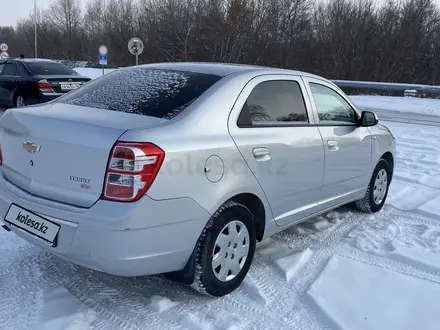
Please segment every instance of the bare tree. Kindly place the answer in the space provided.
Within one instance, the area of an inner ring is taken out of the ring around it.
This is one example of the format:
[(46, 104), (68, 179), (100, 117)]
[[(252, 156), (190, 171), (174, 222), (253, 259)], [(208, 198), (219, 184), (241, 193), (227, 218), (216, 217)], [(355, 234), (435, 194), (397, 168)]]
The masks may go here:
[[(316, 73), (330, 78), (439, 84), (440, 50), (440, 13), (436, 0), (387, 0), (380, 2), (373, 0), (330, 0), (318, 3), (309, 0), (88, 0), (82, 14), (78, 0), (53, 0), (49, 9), (38, 13), (39, 56), (57, 59), (86, 60), (96, 63), (98, 59), (97, 48), (101, 43), (109, 46), (109, 63), (119, 66), (134, 65), (134, 59), (127, 49), (127, 41), (134, 36), (140, 37), (145, 42), (145, 52), (140, 56), (141, 63), (164, 61), (208, 61), (255, 64), (298, 69)], [(22, 21), (15, 27), (0, 28), (0, 41), (9, 42), (11, 54), (25, 53), (28, 57), (33, 55), (33, 15)]]
[(59, 41), (63, 48), (65, 57), (73, 60), (76, 47), (79, 47), (77, 37), (80, 32), (81, 26), (81, 10), (78, 0), (54, 0), (51, 4), (50, 9), (47, 15), (50, 21), (59, 32)]

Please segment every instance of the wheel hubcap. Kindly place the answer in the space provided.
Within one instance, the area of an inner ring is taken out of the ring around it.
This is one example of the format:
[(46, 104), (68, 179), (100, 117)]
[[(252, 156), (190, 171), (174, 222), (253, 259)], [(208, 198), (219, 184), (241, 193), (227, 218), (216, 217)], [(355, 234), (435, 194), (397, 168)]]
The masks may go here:
[(249, 244), (250, 242), (249, 233), (245, 225), (241, 221), (235, 220), (227, 224), (220, 232), (215, 243), (212, 258), (212, 269), (217, 279), (223, 282), (227, 282), (235, 278), (241, 271), (246, 261), (249, 251)]
[(24, 98), (21, 96), (20, 95), (17, 99), (16, 104), (17, 102), (17, 107), (22, 107), (26, 105), (25, 102)]
[(374, 185), (373, 196), (375, 204), (377, 205), (381, 204), (384, 199), (386, 192), (388, 188), (387, 179), (387, 173), (385, 169), (381, 169), (378, 173), (375, 180)]

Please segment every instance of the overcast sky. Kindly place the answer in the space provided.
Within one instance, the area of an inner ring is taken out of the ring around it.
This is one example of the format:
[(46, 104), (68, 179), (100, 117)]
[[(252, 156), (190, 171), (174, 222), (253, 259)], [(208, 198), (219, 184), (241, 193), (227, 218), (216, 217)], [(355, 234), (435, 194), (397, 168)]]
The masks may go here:
[[(34, 4), (34, 0), (0, 0), (0, 26), (4, 26), (15, 25), (20, 18), (24, 18), (29, 17), (30, 14), (33, 13)], [(38, 8), (44, 9), (48, 8), (50, 3), (53, 0), (36, 0)], [(79, 0), (81, 4), (85, 4), (87, 0)], [(440, 0), (436, 1), (440, 4)], [(377, 0), (380, 1), (386, 1), (384, 0)]]
[[(0, 0), (0, 26), (7, 26), (11, 25), (15, 26), (16, 22), (21, 18), (29, 17), (30, 14), (33, 13), (34, 4), (34, 0)], [(37, 7), (42, 9), (48, 8), (51, 0), (37, 0)], [(85, 3), (85, 0), (80, 0), (80, 2)]]

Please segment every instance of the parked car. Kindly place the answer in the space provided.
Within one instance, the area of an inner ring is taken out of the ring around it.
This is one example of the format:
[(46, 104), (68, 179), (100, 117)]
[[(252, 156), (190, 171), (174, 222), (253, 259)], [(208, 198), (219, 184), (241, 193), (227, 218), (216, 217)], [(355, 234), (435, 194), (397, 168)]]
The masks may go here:
[(86, 68), (88, 66), (88, 62), (86, 61), (78, 61), (75, 63), (75, 67), (82, 68)]
[(75, 67), (75, 61), (67, 60), (61, 60), (60, 62), (66, 66), (72, 69)]
[(0, 105), (10, 107), (18, 107), (50, 101), (72, 90), (77, 88), (91, 80), (90, 78), (81, 76), (75, 71), (60, 63), (54, 61), (41, 59), (9, 59), (5, 61), (0, 61)]
[(187, 63), (165, 63), (119, 69), (95, 80), (51, 102), (40, 106), (9, 110), (0, 120), (1, 165), (0, 178), (0, 209), (5, 228), (37, 246), (71, 262), (99, 271), (120, 276), (135, 276), (164, 273), (169, 279), (190, 285), (199, 291), (214, 296), (226, 295), (236, 289), (244, 279), (252, 263), (257, 243), (295, 224), (351, 202), (364, 212), (378, 212), (384, 206), (394, 169), (395, 139), (387, 128), (379, 124), (375, 114), (368, 111), (360, 112), (338, 87), (324, 78), (303, 72), (242, 65)]

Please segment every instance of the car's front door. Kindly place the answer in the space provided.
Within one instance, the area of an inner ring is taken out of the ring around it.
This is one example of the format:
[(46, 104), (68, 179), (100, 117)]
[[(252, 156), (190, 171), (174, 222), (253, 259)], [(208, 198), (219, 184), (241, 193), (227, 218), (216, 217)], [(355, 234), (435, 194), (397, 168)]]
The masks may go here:
[(18, 69), (17, 64), (13, 63), (5, 63), (0, 73), (0, 104), (8, 105), (12, 105), (12, 96), (17, 84), (16, 82), (19, 77), (19, 73)]
[(325, 152), (325, 170), (324, 181), (319, 202), (321, 210), (331, 208), (362, 197), (372, 174), (372, 137), (367, 127), (358, 126), (360, 115), (345, 96), (333, 85), (320, 79), (304, 78), (310, 96), (317, 121), (318, 127), (323, 139)]
[(266, 195), (277, 225), (282, 226), (294, 223), (317, 212), (319, 194), (323, 183), (324, 165), (324, 146), (318, 129), (314, 124), (314, 118), (310, 111), (310, 100), (304, 96), (304, 84), (301, 77), (288, 75), (263, 75), (250, 80), (243, 90), (236, 102), (230, 116), (229, 125), (230, 133), (238, 148)]

